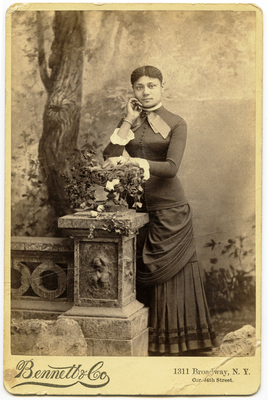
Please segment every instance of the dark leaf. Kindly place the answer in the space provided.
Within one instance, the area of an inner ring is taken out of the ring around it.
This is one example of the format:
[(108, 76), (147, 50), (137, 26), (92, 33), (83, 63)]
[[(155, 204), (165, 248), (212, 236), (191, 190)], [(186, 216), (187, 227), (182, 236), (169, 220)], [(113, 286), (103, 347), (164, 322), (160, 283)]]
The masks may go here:
[(215, 265), (218, 261), (218, 259), (216, 258), (212, 258), (211, 257), (210, 262)]
[(19, 230), (23, 229), (24, 225), (24, 223), (20, 224), (15, 225), (15, 230)]
[(38, 221), (37, 220), (31, 223), (29, 223), (27, 227), (32, 229), (35, 228)]

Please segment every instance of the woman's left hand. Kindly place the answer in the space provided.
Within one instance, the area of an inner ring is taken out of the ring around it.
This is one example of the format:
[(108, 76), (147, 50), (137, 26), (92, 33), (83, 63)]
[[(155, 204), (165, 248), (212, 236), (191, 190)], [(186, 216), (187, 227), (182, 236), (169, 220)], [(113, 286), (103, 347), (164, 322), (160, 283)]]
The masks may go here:
[(125, 165), (126, 161), (126, 158), (122, 156), (118, 156), (120, 157), (112, 157), (107, 159), (102, 166), (103, 169), (113, 168), (117, 166), (124, 165)]
[(139, 167), (138, 159), (136, 158), (128, 157), (130, 158), (127, 158), (125, 163), (123, 164), (126, 166), (132, 166)]
[(123, 166), (121, 165), (128, 166), (132, 166), (141, 168), (145, 168), (142, 166), (141, 165), (141, 161), (146, 161), (144, 160), (139, 158), (135, 158), (131, 157), (126, 158), (122, 156), (118, 157), (112, 157), (107, 159), (102, 166), (103, 169), (107, 169), (116, 167), (117, 166)]
[(150, 165), (148, 161), (148, 160), (140, 158), (131, 158), (131, 157), (127, 159), (124, 165), (131, 166), (139, 167), (139, 168), (143, 169), (144, 173), (144, 180), (148, 180), (150, 177)]

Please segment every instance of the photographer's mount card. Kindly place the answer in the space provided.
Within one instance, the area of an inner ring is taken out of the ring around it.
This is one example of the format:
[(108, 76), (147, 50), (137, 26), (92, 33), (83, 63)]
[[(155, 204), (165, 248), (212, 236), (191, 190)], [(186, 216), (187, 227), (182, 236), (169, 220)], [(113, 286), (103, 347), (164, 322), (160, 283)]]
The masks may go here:
[(6, 13), (6, 176), (4, 385), (7, 391), (16, 395), (249, 395), (257, 392), (260, 385), (261, 347), (261, 308), (262, 66), (262, 12), (257, 6), (248, 4), (37, 4), (12, 5)]

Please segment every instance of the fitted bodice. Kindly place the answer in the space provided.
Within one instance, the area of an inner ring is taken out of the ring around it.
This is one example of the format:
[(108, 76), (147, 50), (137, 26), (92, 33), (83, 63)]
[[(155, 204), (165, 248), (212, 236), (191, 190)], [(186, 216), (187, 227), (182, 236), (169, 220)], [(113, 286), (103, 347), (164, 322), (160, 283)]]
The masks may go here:
[[(165, 140), (160, 133), (155, 133), (146, 118), (135, 132), (135, 138), (128, 143), (125, 148), (129, 155), (132, 157), (142, 158), (148, 160), (150, 167), (150, 178), (145, 184), (145, 203), (147, 210), (158, 210), (170, 208), (188, 203), (179, 178), (175, 175), (168, 178), (161, 170), (167, 160), (175, 166), (180, 164), (184, 148), (186, 136), (186, 123), (182, 118), (168, 111), (162, 107), (155, 111), (170, 127), (170, 131)], [(104, 150), (104, 157), (112, 157), (122, 155), (124, 146), (110, 144)]]

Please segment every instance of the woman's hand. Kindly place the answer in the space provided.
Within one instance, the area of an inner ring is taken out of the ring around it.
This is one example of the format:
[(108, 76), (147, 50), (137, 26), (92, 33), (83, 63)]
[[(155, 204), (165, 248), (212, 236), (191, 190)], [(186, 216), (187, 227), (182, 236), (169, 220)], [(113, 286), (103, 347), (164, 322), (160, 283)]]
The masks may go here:
[(126, 158), (122, 156), (118, 156), (120, 157), (112, 157), (107, 159), (102, 166), (103, 169), (107, 169), (117, 167), (115, 166), (125, 165), (126, 161)]
[(124, 166), (134, 166), (143, 169), (144, 173), (144, 180), (148, 180), (150, 177), (150, 165), (148, 161), (148, 160), (140, 158), (134, 158), (130, 157), (128, 158), (127, 158), (125, 163)]
[(147, 160), (146, 159), (138, 158), (134, 158), (130, 157), (126, 158), (122, 156), (118, 157), (112, 157), (106, 160), (104, 164), (102, 166), (103, 169), (115, 168), (116, 166), (120, 166), (122, 165), (132, 167), (130, 166), (138, 167), (144, 170), (144, 179), (147, 180), (150, 178), (150, 166)]
[(117, 166), (123, 166), (121, 165), (128, 166), (132, 166), (139, 167), (138, 158), (134, 158), (130, 157), (126, 158), (122, 156), (118, 157), (112, 157), (107, 159), (102, 166), (103, 169), (115, 168)]
[(135, 121), (139, 116), (142, 110), (142, 104), (135, 98), (130, 98), (127, 104), (127, 105), (126, 109), (127, 113), (126, 119), (130, 121), (132, 123), (136, 122)]
[(127, 158), (124, 164), (126, 166), (132, 166), (139, 167), (139, 163), (138, 160), (140, 159), (136, 158), (128, 157), (130, 158)]

